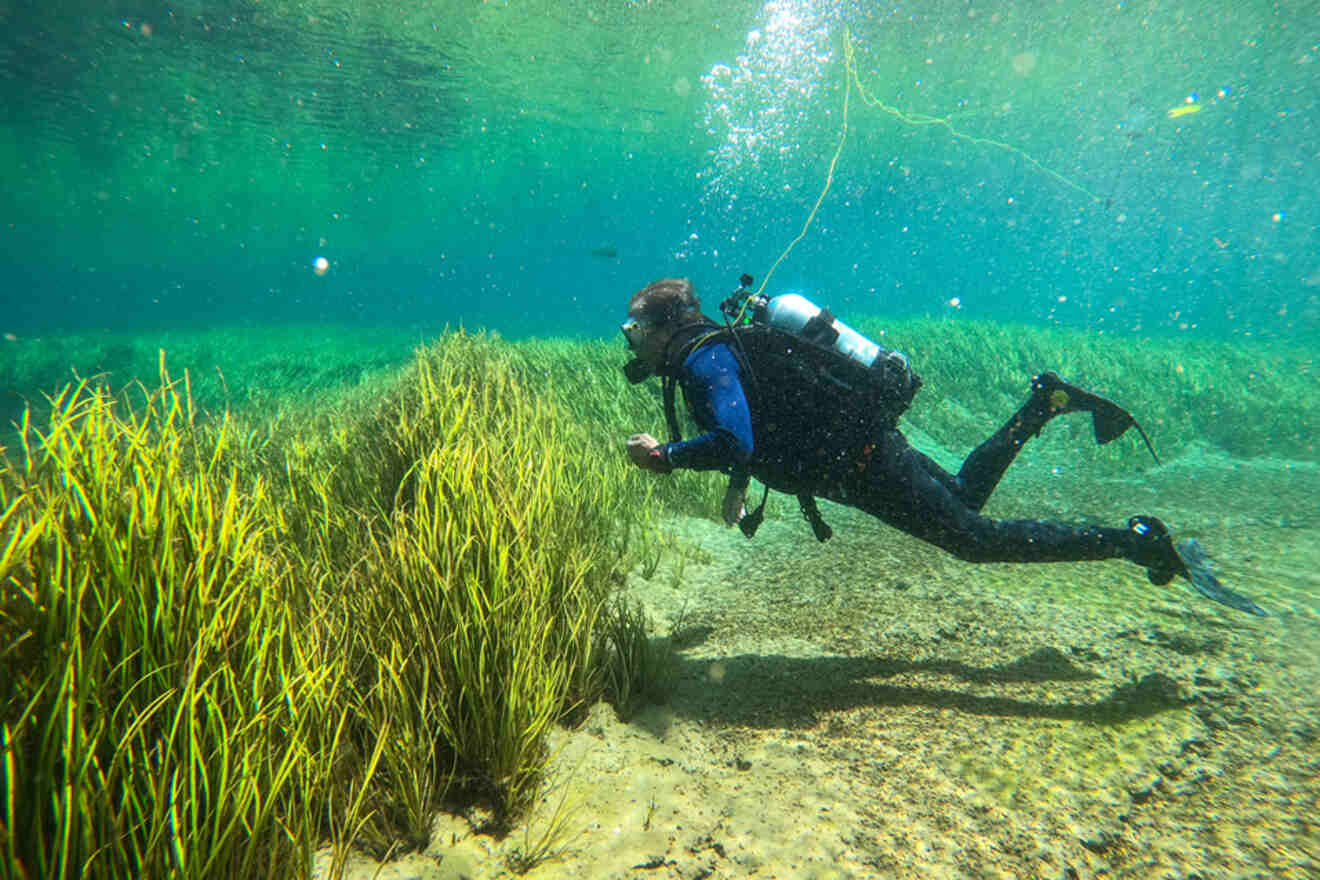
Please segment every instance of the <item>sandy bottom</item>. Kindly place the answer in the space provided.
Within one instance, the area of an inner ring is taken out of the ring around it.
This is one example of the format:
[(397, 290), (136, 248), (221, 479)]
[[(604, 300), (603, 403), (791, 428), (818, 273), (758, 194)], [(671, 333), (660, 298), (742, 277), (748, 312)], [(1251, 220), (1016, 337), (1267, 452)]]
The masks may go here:
[(753, 541), (704, 519), (673, 522), (681, 542), (649, 580), (633, 576), (628, 588), (679, 649), (679, 681), (670, 701), (621, 722), (607, 705), (596, 706), (578, 729), (556, 732), (553, 782), (527, 827), (499, 840), (475, 833), (468, 818), (440, 816), (429, 849), (386, 864), (355, 861), (349, 876), (391, 878), (507, 877), (509, 856), (543, 836), (557, 810), (568, 817), (552, 857), (528, 872), (534, 878), (1320, 878), (1320, 475), (1313, 466), (1236, 462), (1203, 454), (1129, 481), (1097, 480), (1028, 464), (1009, 476), (987, 513), (996, 517), (1121, 522), (1131, 513), (1159, 514), (1182, 536), (1197, 536), (1215, 557), (1225, 581), (1272, 611), (1264, 620), (1213, 604), (1183, 586), (1151, 587), (1140, 570), (1126, 563), (974, 566), (963, 564), (851, 511), (824, 505), (836, 539), (818, 546), (790, 499), (781, 499)]

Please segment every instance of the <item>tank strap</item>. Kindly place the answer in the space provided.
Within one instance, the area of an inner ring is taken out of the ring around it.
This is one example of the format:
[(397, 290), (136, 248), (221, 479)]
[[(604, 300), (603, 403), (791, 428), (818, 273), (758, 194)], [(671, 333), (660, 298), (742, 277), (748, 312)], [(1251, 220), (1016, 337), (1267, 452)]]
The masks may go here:
[[(797, 496), (801, 512), (810, 525), (817, 540), (822, 543), (829, 540), (833, 535), (831, 527), (823, 520), (814, 496), (806, 493)], [(739, 523), (739, 528), (749, 540), (753, 537), (762, 523), (769, 490), (766, 485), (761, 500), (757, 507), (743, 516)]]
[(836, 320), (835, 316), (826, 308), (821, 308), (819, 312), (805, 323), (800, 333), (804, 339), (827, 348), (833, 346), (840, 334), (834, 325)]

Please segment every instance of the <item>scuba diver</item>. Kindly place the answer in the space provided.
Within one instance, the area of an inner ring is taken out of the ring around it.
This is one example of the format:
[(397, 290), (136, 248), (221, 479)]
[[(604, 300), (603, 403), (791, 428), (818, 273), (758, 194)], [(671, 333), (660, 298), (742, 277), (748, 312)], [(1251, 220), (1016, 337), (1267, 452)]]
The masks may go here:
[[(1266, 614), (1255, 602), (1222, 586), (1210, 568), (1208, 556), (1193, 539), (1175, 544), (1163, 522), (1152, 516), (1134, 516), (1120, 529), (1024, 520), (995, 520), (981, 514), (982, 507), (1025, 443), (1057, 416), (1074, 412), (1090, 413), (1098, 443), (1108, 443), (1135, 425), (1150, 449), (1145, 433), (1126, 410), (1047, 371), (1033, 377), (1026, 403), (997, 431), (971, 452), (956, 475), (910, 445), (896, 424), (922, 383), (903, 354), (879, 347), (799, 295), (789, 294), (769, 300), (747, 290), (753, 279), (744, 274), (741, 288), (722, 304), (723, 325), (705, 317), (692, 284), (686, 279), (660, 279), (632, 294), (622, 331), (635, 358), (624, 369), (633, 384), (655, 375), (662, 379), (671, 441), (663, 444), (648, 433), (633, 434), (626, 451), (636, 466), (661, 475), (678, 468), (722, 471), (730, 476), (721, 511), (726, 525), (738, 525), (750, 539), (761, 522), (765, 501), (748, 513), (745, 501), (750, 478), (794, 496), (820, 542), (833, 534), (816, 507), (816, 497), (857, 508), (908, 534), (970, 562), (1038, 562), (1125, 559), (1145, 568), (1151, 583), (1162, 586), (1180, 575), (1206, 597), (1252, 614)], [(682, 440), (673, 399), (679, 386), (694, 422), (704, 433)]]

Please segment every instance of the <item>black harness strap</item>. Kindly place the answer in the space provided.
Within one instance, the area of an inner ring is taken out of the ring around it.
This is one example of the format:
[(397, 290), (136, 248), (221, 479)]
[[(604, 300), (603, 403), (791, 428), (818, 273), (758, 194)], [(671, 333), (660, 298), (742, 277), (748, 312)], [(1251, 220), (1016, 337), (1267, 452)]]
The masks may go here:
[(747, 539), (751, 539), (759, 528), (764, 518), (764, 510), (768, 496), (769, 487), (765, 485), (762, 498), (756, 509), (744, 515), (738, 524), (740, 529)]
[(801, 512), (810, 525), (817, 540), (822, 543), (830, 539), (833, 535), (832, 529), (824, 521), (820, 513), (814, 496), (807, 494), (802, 494), (797, 496)]
[(839, 337), (839, 332), (835, 327), (836, 317), (826, 308), (822, 308), (817, 314), (807, 321), (800, 332), (802, 337), (823, 347), (831, 347)]
[(703, 342), (707, 338), (720, 332), (713, 322), (688, 324), (675, 330), (663, 354), (661, 372), (664, 410), (671, 442), (681, 442), (682, 436), (676, 409), (677, 372), (692, 350)]
[[(810, 525), (817, 540), (822, 543), (830, 539), (833, 535), (832, 529), (824, 521), (820, 513), (814, 496), (807, 494), (797, 495), (801, 512)], [(754, 510), (747, 513), (739, 522), (739, 528), (748, 539), (752, 538), (762, 523), (769, 489), (766, 485), (760, 503)]]
[(662, 380), (664, 411), (671, 442), (676, 443), (682, 440), (681, 430), (678, 421), (675, 396), (677, 381), (673, 376), (664, 376)]

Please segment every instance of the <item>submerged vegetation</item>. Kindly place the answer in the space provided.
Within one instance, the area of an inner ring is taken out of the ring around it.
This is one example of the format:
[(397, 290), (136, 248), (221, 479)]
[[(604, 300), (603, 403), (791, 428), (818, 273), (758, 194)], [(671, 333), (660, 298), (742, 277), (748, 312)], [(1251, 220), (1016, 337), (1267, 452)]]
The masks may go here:
[(425, 843), (432, 816), (448, 796), (483, 800), (506, 822), (530, 804), (542, 775), (547, 727), (600, 696), (611, 656), (596, 630), (627, 560), (622, 524), (641, 520), (646, 486), (522, 376), (518, 361), (502, 346), (481, 337), (454, 335), (421, 350), (399, 375), (343, 398), (358, 405), (256, 420), (228, 415), (205, 419), (194, 407), (186, 384), (161, 373), (160, 387), (117, 395), (84, 381), (67, 387), (51, 401), (47, 426), (24, 423), (0, 479), (4, 583), (0, 687), (4, 745), (0, 842), (7, 873), (22, 876), (306, 876), (314, 846), (331, 839), (344, 859), (350, 841), (379, 852)]
[[(126, 373), (75, 382), (22, 414), (0, 470), (0, 765), (0, 859), (8, 876), (174, 877), (307, 876), (315, 848), (331, 843), (338, 872), (353, 845), (381, 854), (425, 844), (434, 812), (453, 803), (484, 802), (506, 829), (525, 815), (545, 780), (547, 730), (605, 697), (625, 716), (646, 699), (662, 699), (675, 671), (668, 643), (650, 641), (643, 615), (617, 593), (628, 571), (653, 572), (661, 550), (655, 510), (717, 515), (720, 486), (703, 474), (656, 480), (627, 466), (620, 439), (634, 429), (663, 434), (657, 389), (626, 385), (617, 344), (564, 342), (516, 343), (458, 333), (423, 346), (403, 366), (384, 366), (378, 351), (354, 363), (321, 362), (321, 376), (351, 380), (344, 388), (261, 388), (230, 365), (219, 403), (215, 382), (194, 394), (192, 375), (214, 376), (217, 366), (182, 342), (170, 360), (196, 372), (157, 366), (158, 380), (124, 389)], [(1317, 421), (1311, 356), (1289, 351), (1242, 352), (1213, 344), (1141, 345), (1069, 334), (926, 321), (863, 329), (908, 353), (928, 382), (907, 421), (958, 452), (1014, 409), (1032, 371), (1050, 366), (1129, 405), (1169, 458), (1197, 439), (1239, 454), (1315, 458), (1314, 437), (1290, 432)], [(1048, 432), (1055, 444), (1097, 462), (1146, 463), (1136, 444), (1096, 451), (1080, 425)], [(11, 357), (6, 384), (24, 388), (25, 361)]]
[[(969, 444), (1003, 421), (1022, 403), (1030, 376), (1046, 368), (1122, 404), (1146, 428), (1162, 458), (1173, 458), (1195, 444), (1214, 447), (1241, 458), (1266, 456), (1315, 462), (1320, 453), (1313, 429), (1320, 417), (1320, 366), (1311, 348), (1273, 343), (1184, 338), (1151, 339), (985, 322), (927, 320), (883, 323), (863, 319), (858, 326), (875, 339), (906, 352), (927, 383), (904, 419), (926, 431), (944, 446), (963, 455)], [(1152, 463), (1135, 435), (1100, 449), (1094, 445), (1086, 419), (1056, 421), (1040, 438), (1041, 443), (1091, 462), (1145, 467)]]

